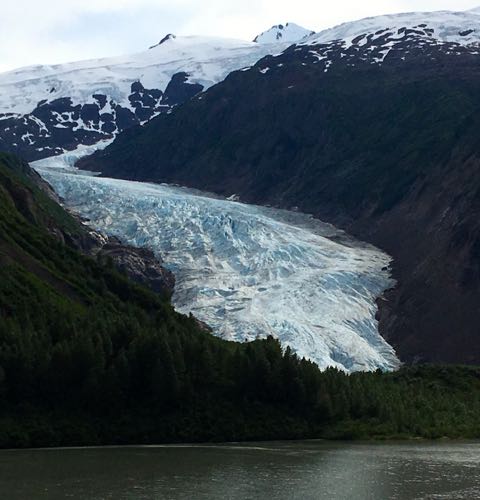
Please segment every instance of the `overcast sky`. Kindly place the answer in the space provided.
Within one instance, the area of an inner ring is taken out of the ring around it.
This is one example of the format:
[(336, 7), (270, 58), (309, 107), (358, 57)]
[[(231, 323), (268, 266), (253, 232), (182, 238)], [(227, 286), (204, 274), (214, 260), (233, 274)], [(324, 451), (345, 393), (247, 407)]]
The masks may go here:
[(465, 10), (480, 5), (480, 0), (339, 0), (335, 1), (307, 0), (1, 0), (0, 49), (0, 72), (29, 64), (47, 64), (128, 53), (143, 50), (157, 42), (167, 33), (223, 36), (252, 40), (254, 36), (275, 24), (291, 21), (316, 31), (347, 21), (380, 14), (410, 11), (453, 10)]

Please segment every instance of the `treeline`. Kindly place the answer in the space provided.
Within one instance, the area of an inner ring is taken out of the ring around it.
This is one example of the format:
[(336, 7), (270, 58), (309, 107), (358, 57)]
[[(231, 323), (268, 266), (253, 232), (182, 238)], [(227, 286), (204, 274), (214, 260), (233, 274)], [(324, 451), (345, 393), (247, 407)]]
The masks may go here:
[[(480, 431), (480, 370), (472, 368), (452, 367), (406, 368), (395, 374), (374, 373), (347, 375), (334, 369), (321, 373), (314, 364), (298, 358), (287, 349), (284, 353), (278, 342), (271, 338), (244, 344), (227, 343), (197, 330), (189, 317), (168, 321), (155, 312), (141, 320), (109, 316), (108, 311), (92, 308), (91, 313), (96, 316), (73, 322), (40, 316), (40, 321), (26, 320), (22, 326), (10, 320), (3, 323), (0, 331), (1, 401), (0, 408), (0, 447), (103, 444), (157, 443), (161, 442), (283, 439), (320, 437), (338, 439), (425, 437), (479, 438)], [(131, 309), (132, 318), (138, 318), (138, 311)]]
[(34, 182), (12, 157), (0, 158), (0, 447), (10, 447), (310, 438), (423, 437), (480, 437), (480, 371), (476, 369), (427, 367), (404, 369), (394, 374), (371, 373), (348, 376), (334, 369), (321, 373), (313, 363), (299, 359), (288, 349), (284, 352), (273, 338), (241, 344), (224, 341), (201, 329), (194, 319), (176, 313), (167, 300), (131, 283), (111, 267), (84, 256), (66, 243), (73, 230), (81, 240), (81, 228), (37, 189)]

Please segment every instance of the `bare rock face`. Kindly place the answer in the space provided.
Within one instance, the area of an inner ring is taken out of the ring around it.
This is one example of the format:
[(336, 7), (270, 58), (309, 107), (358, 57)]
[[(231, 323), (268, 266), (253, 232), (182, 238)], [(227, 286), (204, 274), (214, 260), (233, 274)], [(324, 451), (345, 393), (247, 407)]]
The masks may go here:
[(110, 260), (119, 271), (125, 274), (134, 281), (149, 288), (158, 293), (170, 296), (173, 292), (175, 284), (175, 279), (173, 274), (162, 266), (162, 262), (149, 250), (145, 248), (139, 248), (123, 245), (120, 241), (115, 238), (109, 238), (107, 243), (99, 250), (97, 255), (101, 259)]

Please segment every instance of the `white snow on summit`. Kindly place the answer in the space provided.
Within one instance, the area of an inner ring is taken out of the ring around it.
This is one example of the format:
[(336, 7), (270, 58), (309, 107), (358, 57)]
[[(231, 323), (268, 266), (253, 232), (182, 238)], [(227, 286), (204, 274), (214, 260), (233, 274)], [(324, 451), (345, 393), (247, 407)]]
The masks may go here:
[(315, 33), (314, 31), (306, 29), (294, 23), (287, 23), (284, 25), (280, 24), (273, 27), (257, 36), (254, 40), (254, 42), (262, 44), (280, 42), (288, 42), (292, 44), (301, 40), (302, 40)]
[(293, 43), (319, 44), (341, 39), (348, 41), (363, 34), (374, 33), (382, 30), (423, 29), (433, 39), (440, 41), (457, 42), (464, 45), (480, 42), (480, 7), (464, 12), (443, 11), (420, 13), (407, 13), (374, 17), (347, 23), (315, 33), (293, 23), (275, 26), (255, 38), (256, 43), (239, 40), (199, 36), (176, 37), (169, 34), (158, 44), (143, 52), (119, 57), (105, 58), (54, 65), (38, 65), (21, 68), (0, 74), (0, 113), (26, 114), (32, 111), (41, 100), (51, 101), (63, 97), (71, 97), (74, 105), (95, 102), (91, 94), (103, 94), (122, 106), (132, 109), (129, 99), (131, 84), (139, 80), (145, 87), (164, 91), (174, 74), (184, 72), (190, 75), (189, 82), (202, 84), (205, 89), (223, 80), (232, 71), (251, 66), (264, 56), (281, 52)]
[(146, 87), (164, 91), (174, 74), (184, 72), (190, 75), (189, 82), (202, 84), (205, 89), (221, 81), (233, 71), (255, 64), (258, 60), (267, 55), (281, 52), (289, 45), (289, 41), (261, 44), (233, 39), (197, 36), (176, 37), (168, 35), (161, 43), (144, 52), (118, 57), (105, 58), (53, 65), (37, 65), (14, 70), (0, 74), (0, 113), (26, 114), (32, 111), (40, 101), (46, 99), (50, 101), (63, 97), (71, 97), (74, 104), (82, 104), (94, 102), (91, 94), (103, 94), (124, 107), (131, 108), (131, 104), (128, 99), (132, 83), (139, 81)]
[(422, 12), (415, 12), (377, 16), (346, 23), (321, 31), (308, 38), (308, 43), (312, 44), (329, 42), (335, 40), (351, 40), (363, 34), (375, 34), (382, 30), (396, 31), (405, 29), (419, 29), (427, 32), (430, 37), (440, 42), (454, 42), (464, 45), (480, 42), (480, 7), (472, 10), (456, 12), (452, 11)]

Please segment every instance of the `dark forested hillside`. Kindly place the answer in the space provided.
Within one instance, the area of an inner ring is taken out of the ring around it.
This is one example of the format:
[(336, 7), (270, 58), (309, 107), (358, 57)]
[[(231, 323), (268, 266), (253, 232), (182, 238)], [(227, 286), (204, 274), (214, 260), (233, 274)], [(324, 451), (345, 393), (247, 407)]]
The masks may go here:
[(339, 41), (321, 45), (294, 46), (278, 57), (266, 57), (249, 70), (233, 73), (222, 83), (177, 109), (173, 114), (157, 118), (148, 125), (120, 136), (108, 149), (80, 162), (81, 167), (102, 171), (105, 175), (141, 180), (178, 183), (227, 195), (239, 194), (243, 200), (297, 208), (340, 226), (388, 251), (394, 258), (394, 273), (399, 285), (381, 303), (380, 330), (404, 361), (480, 363), (480, 307), (479, 229), (480, 75), (476, 50), (453, 43), (438, 44), (414, 30), (405, 36), (386, 33), (360, 37), (347, 47)]
[(261, 439), (320, 437), (345, 438), (425, 436), (480, 437), (480, 371), (473, 368), (432, 368), (405, 369), (395, 374), (357, 374), (349, 376), (332, 369), (321, 373), (313, 363), (299, 359), (288, 349), (284, 353), (278, 342), (270, 338), (240, 345), (213, 337), (192, 318), (176, 314), (166, 298), (134, 284), (113, 268), (113, 259), (104, 264), (77, 251), (86, 237), (84, 228), (47, 195), (38, 176), (26, 165), (9, 155), (0, 155), (0, 447)]
[[(217, 339), (200, 327), (194, 319), (176, 314), (167, 300), (131, 283), (114, 269), (80, 253), (76, 243), (85, 238), (84, 229), (39, 187), (40, 178), (27, 166), (7, 154), (0, 157), (0, 446), (45, 445), (102, 442), (122, 442), (158, 440), (198, 440), (220, 436), (217, 424), (228, 425), (229, 413), (247, 396), (258, 411), (267, 415), (266, 426), (269, 418), (291, 417), (292, 421), (270, 431), (272, 436), (290, 436), (300, 424), (299, 434), (308, 430), (301, 405), (316, 398), (318, 370), (313, 364), (300, 361), (290, 354), (284, 355), (276, 342), (266, 341), (249, 346), (237, 345)], [(274, 361), (278, 370), (278, 380), (254, 384), (255, 373)], [(257, 431), (237, 429), (238, 437), (245, 437)], [(113, 422), (121, 429), (117, 431), (106, 422)], [(145, 418), (147, 427), (138, 426)]]

